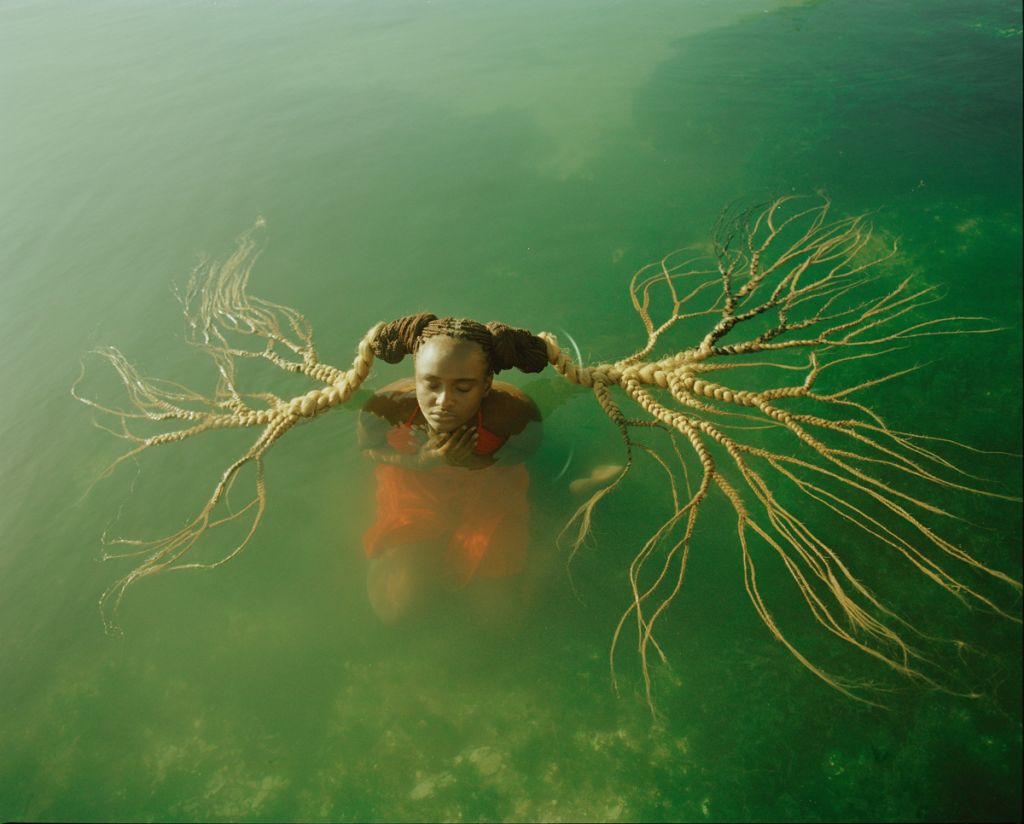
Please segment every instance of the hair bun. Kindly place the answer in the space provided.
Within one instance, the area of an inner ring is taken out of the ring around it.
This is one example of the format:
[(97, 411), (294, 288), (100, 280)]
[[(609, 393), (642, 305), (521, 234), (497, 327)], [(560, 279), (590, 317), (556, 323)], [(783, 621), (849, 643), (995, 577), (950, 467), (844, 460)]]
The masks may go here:
[(374, 354), (386, 362), (393, 364), (400, 362), (404, 357), (414, 351), (416, 341), (426, 325), (437, 318), (434, 314), (421, 313), (403, 317), (386, 324), (380, 329), (371, 345)]
[(499, 322), (490, 322), (485, 325), (491, 333), (493, 342), (492, 360), (495, 371), (511, 368), (517, 368), (521, 371), (529, 373), (541, 372), (548, 365), (547, 348), (543, 340), (524, 329), (510, 327)]

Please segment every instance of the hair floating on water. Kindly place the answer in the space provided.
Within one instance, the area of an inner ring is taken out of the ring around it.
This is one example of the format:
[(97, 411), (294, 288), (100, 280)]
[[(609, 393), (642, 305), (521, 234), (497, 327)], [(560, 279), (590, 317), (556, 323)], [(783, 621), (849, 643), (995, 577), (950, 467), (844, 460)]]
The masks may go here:
[[(566, 524), (574, 556), (587, 536), (597, 504), (624, 483), (637, 450), (650, 456), (665, 473), (673, 508), (627, 563), (631, 597), (612, 638), (611, 659), (630, 626), (651, 707), (650, 654), (666, 659), (653, 632), (683, 584), (698, 516), (715, 489), (731, 506), (747, 595), (767, 629), (807, 669), (851, 698), (871, 702), (871, 686), (826, 671), (804, 654), (780, 627), (758, 580), (758, 565), (771, 556), (782, 563), (816, 624), (894, 672), (937, 686), (907, 635), (929, 638), (880, 600), (852, 572), (833, 536), (811, 526), (775, 493), (782, 486), (860, 536), (864, 544), (892, 554), (962, 602), (1019, 621), (1011, 609), (1021, 593), (1021, 581), (982, 562), (929, 526), (929, 520), (951, 516), (915, 487), (1015, 501), (1019, 498), (984, 489), (974, 477), (934, 450), (934, 439), (895, 429), (855, 395), (915, 369), (884, 373), (837, 390), (821, 391), (818, 381), (827, 369), (888, 354), (909, 338), (995, 332), (978, 317), (915, 318), (916, 312), (937, 299), (933, 287), (912, 287), (910, 277), (880, 289), (880, 265), (895, 255), (895, 245), (879, 246), (866, 215), (832, 219), (829, 200), (785, 197), (753, 210), (724, 212), (717, 225), (711, 255), (673, 253), (634, 274), (628, 292), (647, 336), (640, 349), (616, 362), (586, 365), (564, 352), (554, 335), (423, 315), (375, 325), (364, 336), (349, 370), (320, 363), (307, 320), (296, 310), (248, 295), (247, 286), (257, 249), (250, 231), (227, 262), (195, 270), (183, 298), (189, 341), (212, 356), (220, 377), (212, 397), (173, 383), (145, 378), (115, 348), (97, 350), (120, 374), (130, 404), (122, 409), (72, 394), (120, 422), (120, 436), (135, 444), (102, 474), (149, 448), (183, 440), (213, 429), (253, 428), (254, 443), (225, 470), (197, 517), (176, 533), (153, 541), (120, 539), (110, 543), (132, 548), (106, 557), (140, 557), (140, 563), (103, 594), (100, 605), (108, 627), (129, 585), (163, 570), (219, 567), (246, 548), (267, 506), (262, 457), (290, 428), (347, 401), (369, 375), (375, 356), (395, 363), (432, 333), (479, 338), (495, 371), (513, 366), (534, 372), (549, 364), (568, 381), (588, 388), (621, 437), (625, 454), (622, 469), (578, 508)], [(266, 393), (242, 394), (235, 385), (235, 364), (240, 359), (262, 359), (285, 371), (306, 375), (315, 388), (287, 400)], [(217, 561), (189, 561), (188, 554), (208, 531), (243, 518), (250, 519), (244, 537)], [(255, 464), (255, 496), (240, 510), (226, 511), (223, 498), (244, 466)], [(131, 423), (141, 420), (167, 424), (170, 430), (147, 438), (132, 432)], [(750, 388), (765, 367), (797, 379)], [(634, 440), (638, 431), (654, 429), (665, 439), (660, 450)], [(703, 322), (704, 332), (688, 341), (670, 340), (670, 332)]]

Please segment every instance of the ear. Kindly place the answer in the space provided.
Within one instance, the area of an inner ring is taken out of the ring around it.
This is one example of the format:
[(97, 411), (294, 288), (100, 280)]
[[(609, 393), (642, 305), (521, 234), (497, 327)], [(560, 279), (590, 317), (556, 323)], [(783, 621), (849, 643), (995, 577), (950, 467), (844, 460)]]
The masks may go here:
[(490, 391), (492, 387), (493, 381), (493, 373), (488, 375), (485, 379), (485, 388), (484, 395), (486, 396)]

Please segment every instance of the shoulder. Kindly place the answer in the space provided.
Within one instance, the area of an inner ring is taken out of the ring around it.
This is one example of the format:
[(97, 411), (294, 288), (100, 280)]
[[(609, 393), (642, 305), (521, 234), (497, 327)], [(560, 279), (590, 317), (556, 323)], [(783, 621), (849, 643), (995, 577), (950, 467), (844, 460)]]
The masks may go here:
[(393, 382), (376, 391), (364, 405), (362, 409), (363, 413), (372, 415), (384, 419), (393, 424), (404, 423), (412, 412), (416, 402), (414, 381), (410, 378), (404, 378)]
[(506, 438), (520, 433), (532, 422), (541, 422), (541, 414), (534, 401), (517, 387), (496, 380), (481, 405), (481, 411), (485, 427), (496, 435)]

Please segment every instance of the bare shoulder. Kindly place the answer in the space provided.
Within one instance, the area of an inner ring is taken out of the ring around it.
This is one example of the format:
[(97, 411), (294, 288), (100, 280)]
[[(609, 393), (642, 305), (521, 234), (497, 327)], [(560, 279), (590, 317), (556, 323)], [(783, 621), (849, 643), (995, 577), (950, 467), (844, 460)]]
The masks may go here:
[(489, 393), (480, 406), (484, 424), (491, 432), (502, 437), (508, 437), (518, 434), (531, 422), (538, 422), (542, 419), (540, 412), (534, 401), (516, 386), (495, 380)]
[(415, 388), (415, 381), (411, 378), (402, 378), (386, 385), (375, 392), (363, 407), (363, 411), (385, 419), (393, 423), (402, 422), (408, 417), (412, 409), (416, 405)]
[(381, 396), (391, 396), (411, 393), (415, 393), (415, 380), (411, 377), (404, 377), (396, 380), (384, 386), (376, 391), (374, 397)]

